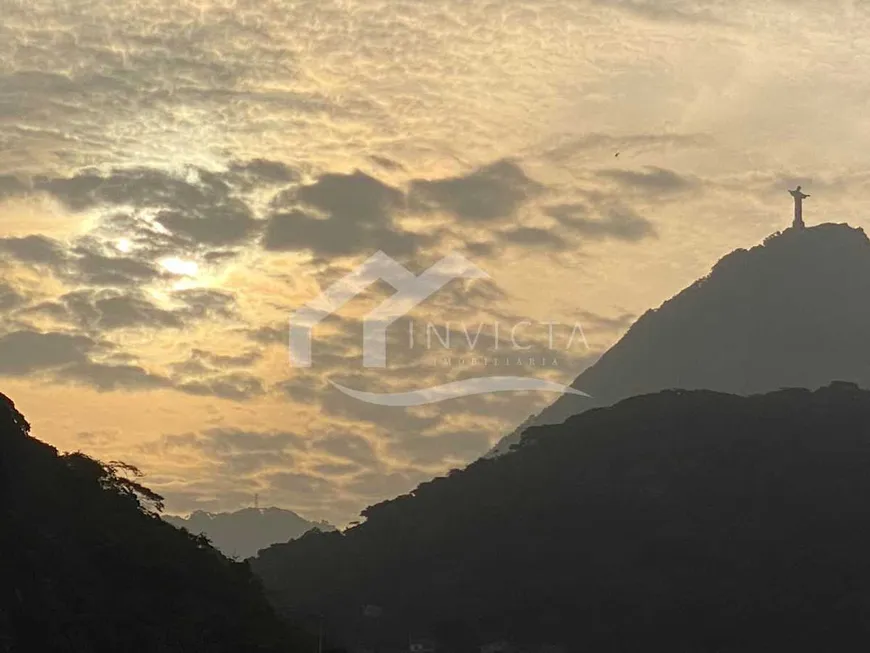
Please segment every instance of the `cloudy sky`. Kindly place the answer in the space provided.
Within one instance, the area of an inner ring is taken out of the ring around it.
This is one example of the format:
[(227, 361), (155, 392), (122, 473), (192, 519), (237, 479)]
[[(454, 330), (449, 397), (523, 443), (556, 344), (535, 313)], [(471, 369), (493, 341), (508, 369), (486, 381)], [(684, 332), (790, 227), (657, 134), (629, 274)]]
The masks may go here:
[[(569, 382), (622, 334), (635, 317), (676, 293), (733, 248), (751, 246), (790, 223), (789, 185), (802, 182), (809, 193), (804, 218), (868, 226), (870, 193), (870, 4), (863, 0), (232, 0), (0, 0), (0, 386), (32, 421), (35, 435), (59, 447), (137, 464), (174, 511), (237, 509), (253, 501), (295, 509), (307, 517), (347, 523), (363, 508), (470, 461), (553, 397), (532, 393), (494, 394), (411, 408), (378, 407), (344, 396), (332, 382), (368, 392), (401, 392), (497, 372)], [(453, 281), (390, 328), (387, 369), (366, 369), (361, 361), (362, 318), (394, 291), (381, 281), (315, 329), (311, 368), (291, 368), (287, 348), (289, 315), (380, 250), (417, 275), (448, 254), (459, 253), (487, 273), (489, 278)], [(521, 334), (524, 364), (506, 347), (495, 350), (494, 325)], [(449, 324), (455, 338), (448, 348), (426, 334), (427, 323), (444, 336)], [(499, 371), (474, 359), (506, 356)], [(566, 343), (578, 323), (584, 336)]]

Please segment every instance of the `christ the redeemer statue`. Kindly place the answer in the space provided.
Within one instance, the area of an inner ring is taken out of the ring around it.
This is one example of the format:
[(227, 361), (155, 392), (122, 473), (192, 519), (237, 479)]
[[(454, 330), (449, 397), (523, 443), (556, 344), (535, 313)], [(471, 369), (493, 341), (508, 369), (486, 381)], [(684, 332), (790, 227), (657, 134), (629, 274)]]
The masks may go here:
[(802, 217), (802, 200), (811, 196), (803, 193), (799, 184), (795, 190), (789, 190), (789, 193), (794, 197), (794, 221), (792, 226), (797, 229), (801, 229), (805, 227)]

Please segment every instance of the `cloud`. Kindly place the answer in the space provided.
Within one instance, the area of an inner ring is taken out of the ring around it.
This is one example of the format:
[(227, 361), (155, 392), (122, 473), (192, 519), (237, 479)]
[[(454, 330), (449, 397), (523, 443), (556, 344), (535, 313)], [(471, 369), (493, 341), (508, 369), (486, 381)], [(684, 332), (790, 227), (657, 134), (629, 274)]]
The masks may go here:
[(99, 430), (101, 431), (91, 431), (79, 432), (76, 437), (80, 441), (91, 447), (104, 447), (112, 444), (118, 440), (119, 431)]
[(320, 475), (328, 477), (345, 477), (359, 471), (360, 467), (358, 465), (351, 463), (322, 463), (314, 465), (314, 470)]
[(393, 256), (411, 254), (434, 241), (432, 236), (403, 230), (396, 222), (395, 215), (405, 207), (405, 197), (402, 192), (360, 171), (349, 174), (326, 173), (315, 182), (281, 197), (279, 205), (297, 207), (274, 213), (267, 222), (261, 244), (268, 251), (311, 251), (320, 256), (341, 256), (382, 250)]
[(402, 207), (404, 202), (403, 193), (358, 170), (351, 174), (342, 174), (330, 173), (322, 175), (315, 183), (301, 187), (297, 194), (298, 201), (322, 211), (329, 216), (346, 224), (358, 222), (373, 224), (382, 224), (390, 222), (392, 212)]
[(147, 329), (152, 330), (179, 329), (205, 319), (215, 320), (233, 318), (234, 298), (229, 293), (202, 289), (181, 290), (170, 294), (172, 306), (168, 308), (158, 307), (145, 292), (137, 289), (99, 288), (68, 292), (53, 300), (47, 300), (26, 309), (24, 315), (46, 315), (89, 333), (127, 329)]
[(0, 374), (8, 376), (22, 376), (41, 371), (59, 368), (69, 364), (86, 364), (88, 355), (101, 347), (87, 336), (27, 330), (19, 330), (0, 336)]
[(209, 373), (227, 368), (248, 367), (262, 358), (262, 350), (249, 350), (245, 353), (234, 355), (217, 354), (198, 348), (194, 348), (185, 362), (173, 364), (173, 368), (177, 373), (198, 375)]
[(623, 313), (613, 317), (601, 315), (597, 313), (589, 311), (580, 311), (578, 315), (583, 324), (584, 329), (588, 326), (608, 331), (621, 331), (628, 328), (635, 320), (637, 316), (631, 313)]
[(205, 319), (230, 318), (234, 316), (236, 311), (236, 297), (230, 292), (216, 289), (194, 288), (175, 291), (170, 295), (173, 299), (185, 305), (187, 313), (191, 318)]
[(501, 160), (478, 169), (466, 175), (434, 180), (417, 179), (411, 182), (409, 192), (410, 205), (418, 211), (439, 210), (448, 212), (463, 220), (476, 221), (490, 221), (510, 217), (531, 197), (543, 192), (544, 186), (529, 178), (518, 164), (509, 160)]
[[(285, 164), (259, 159), (243, 163), (233, 163), (226, 174), (210, 172), (196, 167), (188, 167), (183, 175), (170, 174), (162, 170), (142, 167), (116, 168), (105, 174), (95, 170), (84, 170), (70, 177), (37, 177), (33, 183), (33, 190), (49, 194), (74, 212), (98, 208), (114, 208), (121, 213), (113, 218), (116, 227), (126, 226), (132, 240), (166, 241), (167, 235), (175, 246), (200, 247), (225, 246), (239, 244), (252, 236), (259, 226), (248, 203), (236, 195), (233, 182), (245, 191), (262, 184), (288, 183), (294, 179), (294, 174)], [(141, 211), (148, 211), (146, 220), (141, 215)]]
[(76, 247), (71, 254), (78, 257), (72, 262), (76, 281), (93, 285), (112, 286), (136, 286), (170, 275), (148, 262), (130, 257), (120, 256), (107, 256), (87, 249), (83, 247)]
[(378, 461), (376, 450), (368, 440), (358, 435), (348, 434), (328, 434), (313, 440), (310, 445), (312, 451), (326, 453), (334, 457), (345, 460), (364, 466), (376, 465)]
[(250, 213), (248, 207), (240, 201), (233, 201), (228, 204), (216, 207), (201, 215), (191, 215), (185, 212), (168, 210), (160, 212), (155, 220), (165, 228), (193, 244), (200, 245), (225, 246), (242, 242), (254, 233), (257, 223)]
[(221, 428), (215, 428), (204, 431), (199, 441), (201, 450), (221, 454), (229, 454), (237, 452), (256, 453), (268, 452), (272, 453), (284, 451), (289, 448), (300, 448), (306, 440), (298, 434), (282, 431), (257, 432), (239, 429)]
[(0, 252), (23, 263), (31, 263), (50, 266), (56, 266), (65, 261), (66, 256), (59, 242), (47, 237), (36, 235), (21, 237), (9, 237), (0, 239)]
[(700, 148), (712, 148), (717, 144), (711, 135), (700, 133), (663, 133), (631, 134), (621, 135), (596, 132), (579, 135), (560, 136), (555, 142), (544, 147), (540, 157), (546, 160), (556, 163), (568, 164), (582, 156), (587, 157), (602, 152), (612, 153), (621, 152), (623, 156), (634, 154), (641, 154), (652, 151), (673, 150), (692, 150)]
[(91, 238), (81, 238), (70, 246), (64, 244), (57, 240), (41, 235), (31, 235), (22, 237), (0, 238), (0, 252), (21, 263), (49, 270), (58, 278), (71, 283), (104, 286), (136, 286), (163, 278), (173, 278), (172, 274), (145, 260), (123, 255), (108, 255), (98, 251), (105, 246), (97, 243)]
[(265, 325), (252, 329), (246, 329), (241, 332), (252, 341), (261, 345), (285, 344), (289, 344), (289, 323), (278, 327), (269, 325)]
[(648, 165), (644, 172), (614, 169), (608, 169), (597, 172), (599, 176), (612, 180), (627, 189), (641, 193), (646, 196), (684, 192), (698, 188), (698, 181), (681, 175), (673, 171)]
[(700, 24), (723, 25), (727, 24), (723, 18), (721, 10), (717, 13), (720, 7), (699, 7), (693, 2), (685, 0), (595, 0), (596, 4), (622, 11), (641, 18), (656, 21), (683, 23), (691, 25)]
[(5, 314), (21, 306), (26, 303), (26, 297), (9, 284), (0, 280), (0, 312)]
[(301, 497), (325, 494), (331, 491), (331, 485), (328, 480), (321, 477), (301, 472), (278, 472), (268, 475), (265, 479), (271, 488), (275, 490), (288, 493), (296, 497)]
[(255, 431), (233, 428), (212, 428), (201, 432), (167, 435), (155, 441), (142, 445), (143, 451), (163, 456), (177, 456), (186, 452), (192, 453), (208, 465), (217, 467), (221, 474), (251, 476), (265, 470), (278, 470), (292, 467), (297, 461), (296, 454), (304, 448), (304, 439), (294, 433), (279, 431)]
[(370, 155), (369, 159), (381, 168), (392, 171), (400, 170), (404, 170), (404, 167), (399, 163), (387, 157), (379, 155)]
[(234, 162), (229, 167), (230, 178), (248, 188), (265, 185), (286, 185), (299, 181), (300, 177), (299, 172), (283, 162), (259, 158), (248, 161)]
[(56, 380), (79, 382), (103, 392), (122, 390), (126, 391), (145, 390), (170, 387), (172, 382), (165, 377), (150, 373), (141, 367), (134, 365), (112, 365), (88, 361), (74, 363), (58, 370), (55, 376)]
[(10, 196), (21, 195), (27, 191), (27, 187), (14, 175), (0, 175), (0, 200)]
[(565, 249), (569, 244), (553, 230), (534, 227), (515, 227), (499, 232), (499, 237), (504, 241), (511, 244), (532, 247), (542, 247), (550, 249)]
[(443, 465), (446, 460), (461, 461), (473, 460), (490, 447), (491, 432), (471, 429), (455, 432), (446, 432), (430, 434), (424, 434), (418, 437), (401, 437), (393, 438), (388, 449), (391, 454), (406, 460), (408, 464), (426, 466)]
[(71, 320), (84, 329), (93, 331), (143, 327), (152, 329), (171, 328), (180, 328), (184, 325), (183, 314), (158, 308), (141, 293), (134, 291), (128, 293), (110, 289), (94, 291), (78, 291), (62, 296), (57, 303), (65, 308)]
[[(656, 232), (652, 223), (628, 207), (621, 206), (600, 208), (593, 211), (585, 204), (566, 204), (546, 208), (545, 212), (574, 233), (590, 239), (615, 239), (633, 242), (656, 236)], [(597, 217), (588, 217), (593, 214)]]
[(196, 381), (192, 381), (180, 383), (177, 388), (182, 391), (193, 395), (212, 396), (235, 401), (245, 401), (264, 394), (263, 382), (258, 378), (249, 374), (234, 372)]
[(393, 497), (407, 493), (418, 484), (429, 479), (429, 475), (423, 471), (409, 470), (389, 472), (368, 471), (359, 475), (344, 485), (346, 490), (368, 501), (382, 497)]

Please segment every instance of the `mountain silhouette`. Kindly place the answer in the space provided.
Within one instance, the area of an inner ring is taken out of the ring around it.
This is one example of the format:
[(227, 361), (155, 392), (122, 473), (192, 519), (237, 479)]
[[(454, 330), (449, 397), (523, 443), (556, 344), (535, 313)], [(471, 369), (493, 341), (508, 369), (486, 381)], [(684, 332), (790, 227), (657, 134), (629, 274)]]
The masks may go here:
[(272, 507), (263, 509), (247, 508), (233, 512), (213, 513), (198, 511), (191, 513), (188, 517), (164, 516), (164, 519), (175, 526), (184, 528), (193, 533), (206, 535), (213, 545), (228, 556), (243, 559), (253, 556), (261, 549), (276, 543), (286, 542), (297, 537), (314, 528), (324, 531), (335, 530), (334, 526), (325, 521), (317, 522), (308, 521), (292, 511)]
[(121, 651), (192, 653), (270, 653), (297, 651), (306, 640), (289, 629), (275, 614), (247, 564), (230, 561), (209, 545), (207, 539), (173, 527), (158, 517), (163, 499), (139, 483), (137, 470), (120, 462), (104, 464), (81, 453), (60, 454), (56, 449), (30, 436), (30, 425), (5, 395), (0, 394), (0, 651), (7, 653), (117, 653)]
[(485, 643), (506, 640), (525, 650), (608, 651), (856, 651), (865, 645), (870, 607), (865, 589), (870, 583), (870, 516), (865, 501), (870, 491), (870, 393), (846, 382), (815, 390), (791, 389), (746, 397), (708, 391), (668, 391), (631, 398), (610, 407), (587, 411), (557, 425), (533, 427), (511, 455), (478, 460), (462, 471), (423, 484), (409, 494), (367, 508), (363, 524), (343, 532), (314, 534), (263, 550), (251, 563), (277, 606), (321, 612), (331, 634), (348, 645), (381, 650), (407, 642), (409, 632), (431, 634), (445, 650), (472, 651)]
[(628, 397), (670, 388), (707, 389), (744, 395), (789, 387), (818, 388), (838, 379), (870, 387), (870, 356), (865, 345), (870, 324), (870, 242), (862, 229), (831, 223), (804, 229), (789, 229), (767, 238), (761, 246), (734, 251), (720, 260), (709, 273), (655, 310), (649, 310), (634, 323), (623, 338), (572, 383), (572, 387), (590, 394), (592, 399), (565, 394), (539, 414), (534, 415), (498, 443), (489, 455), (506, 453), (529, 426), (557, 423), (591, 408), (609, 405)]

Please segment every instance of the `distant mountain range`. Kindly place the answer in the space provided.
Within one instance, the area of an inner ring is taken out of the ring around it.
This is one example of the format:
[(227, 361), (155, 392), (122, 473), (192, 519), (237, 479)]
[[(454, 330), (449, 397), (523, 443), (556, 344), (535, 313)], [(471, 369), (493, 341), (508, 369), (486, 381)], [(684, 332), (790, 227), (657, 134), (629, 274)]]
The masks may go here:
[(334, 526), (325, 521), (317, 522), (308, 521), (293, 511), (273, 507), (264, 509), (248, 508), (232, 512), (212, 513), (201, 511), (195, 511), (187, 517), (164, 516), (165, 520), (178, 527), (183, 527), (195, 534), (205, 534), (214, 546), (228, 556), (243, 559), (256, 555), (259, 550), (276, 543), (283, 543), (299, 537), (308, 531), (315, 528), (325, 532), (335, 530)]
[(565, 394), (538, 415), (534, 415), (498, 443), (489, 455), (505, 454), (529, 426), (560, 423), (572, 415), (596, 407), (607, 406), (628, 397), (670, 388), (707, 389), (744, 395), (789, 387), (818, 388), (836, 380), (852, 381), (870, 388), (870, 356), (866, 345), (870, 327), (870, 243), (863, 230), (843, 224), (825, 224), (805, 229), (789, 229), (768, 238), (761, 246), (733, 251), (718, 262), (709, 273), (656, 309), (648, 311), (636, 321), (623, 338), (572, 383), (572, 387), (590, 394), (592, 399)]

